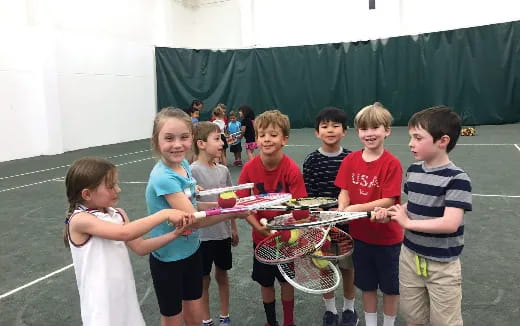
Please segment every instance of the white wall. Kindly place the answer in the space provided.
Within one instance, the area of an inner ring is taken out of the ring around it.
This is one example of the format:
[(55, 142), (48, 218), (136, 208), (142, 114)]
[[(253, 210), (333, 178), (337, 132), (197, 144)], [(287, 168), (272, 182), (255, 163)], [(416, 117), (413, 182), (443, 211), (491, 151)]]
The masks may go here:
[(376, 0), (376, 10), (368, 10), (368, 0), (92, 0), (1, 0), (0, 5), (0, 161), (47, 154), (149, 137), (156, 108), (155, 87), (154, 46), (225, 49), (313, 44), (374, 39), (520, 20), (520, 1), (500, 0)]

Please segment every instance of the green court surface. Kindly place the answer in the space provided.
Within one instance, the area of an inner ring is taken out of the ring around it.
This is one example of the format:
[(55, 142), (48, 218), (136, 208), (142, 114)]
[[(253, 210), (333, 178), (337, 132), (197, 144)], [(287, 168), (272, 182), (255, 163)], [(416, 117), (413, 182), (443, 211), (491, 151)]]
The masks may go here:
[[(146, 214), (144, 192), (149, 173), (155, 161), (149, 147), (149, 139), (132, 142), (86, 149), (53, 156), (46, 156), (0, 163), (0, 273), (0, 325), (81, 325), (78, 294), (69, 250), (65, 248), (61, 237), (66, 206), (63, 178), (69, 164), (76, 159), (87, 155), (103, 156), (118, 165), (122, 191), (120, 204), (133, 220)], [(462, 255), (463, 273), (463, 316), (466, 325), (518, 325), (520, 318), (520, 239), (518, 222), (520, 218), (520, 124), (495, 126), (479, 126), (475, 137), (460, 137), (459, 143), (450, 156), (453, 162), (468, 172), (473, 183), (473, 211), (465, 216), (465, 248)], [(233, 249), (234, 267), (230, 272), (231, 290), (231, 316), (235, 326), (263, 326), (265, 321), (259, 286), (251, 280), (252, 256), (250, 226), (243, 220), (238, 222), (241, 243)], [(147, 257), (140, 257), (131, 254), (141, 309), (148, 325), (159, 325), (159, 312), (149, 273)], [(296, 292), (295, 320), (297, 325), (320, 325), (324, 310), (321, 296)], [(306, 155), (320, 145), (312, 129), (292, 130), (285, 152), (301, 165)], [(400, 159), (404, 169), (414, 160), (407, 147), (408, 137), (406, 127), (395, 127), (385, 146)], [(342, 145), (352, 150), (360, 149), (360, 143), (354, 131), (350, 129)], [(212, 318), (218, 317), (218, 302), (216, 287), (212, 282), (211, 293)], [(229, 167), (235, 182), (241, 168)], [(357, 311), (362, 312), (360, 292), (355, 303)], [(280, 321), (282, 317), (281, 305), (278, 298), (277, 311)], [(337, 290), (337, 306), (342, 305), (341, 292)], [(403, 319), (399, 316), (397, 325), (404, 325)], [(382, 324), (381, 312), (378, 324)], [(233, 156), (228, 153), (228, 161)]]

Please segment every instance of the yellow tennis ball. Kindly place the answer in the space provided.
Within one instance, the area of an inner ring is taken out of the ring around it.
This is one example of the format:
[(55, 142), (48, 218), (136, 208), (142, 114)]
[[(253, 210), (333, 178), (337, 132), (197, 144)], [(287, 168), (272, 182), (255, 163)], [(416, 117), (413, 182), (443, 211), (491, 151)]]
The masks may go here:
[[(311, 260), (314, 265), (318, 268), (320, 269), (324, 269), (328, 267), (328, 261), (326, 260), (313, 257), (312, 256)], [(323, 254), (320, 249), (313, 254), (320, 256), (323, 256)]]
[(299, 234), (298, 230), (294, 229), (290, 230), (290, 236), (287, 242), (287, 243), (291, 245), (295, 244), (298, 240), (299, 236)]

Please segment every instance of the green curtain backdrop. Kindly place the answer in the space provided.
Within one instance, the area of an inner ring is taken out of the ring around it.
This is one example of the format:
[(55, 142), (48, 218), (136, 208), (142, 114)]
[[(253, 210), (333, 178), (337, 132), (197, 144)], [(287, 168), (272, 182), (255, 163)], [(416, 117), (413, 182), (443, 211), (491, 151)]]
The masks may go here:
[(440, 104), (449, 105), (459, 113), (467, 125), (512, 123), (520, 121), (520, 21), (413, 36), (396, 37), (384, 40), (302, 46), (214, 51), (159, 47), (155, 49), (156, 64), (158, 109), (167, 106), (187, 107), (193, 98), (204, 100), (206, 108), (201, 118), (207, 118), (211, 109), (218, 103), (225, 103), (230, 108), (236, 108), (242, 104), (250, 104), (257, 114), (271, 108), (277, 108), (289, 115), (293, 128), (311, 127), (316, 113), (325, 106), (335, 106), (346, 110), (350, 122), (359, 109), (376, 101), (382, 102), (393, 113), (395, 125), (405, 125), (412, 114), (421, 109)]

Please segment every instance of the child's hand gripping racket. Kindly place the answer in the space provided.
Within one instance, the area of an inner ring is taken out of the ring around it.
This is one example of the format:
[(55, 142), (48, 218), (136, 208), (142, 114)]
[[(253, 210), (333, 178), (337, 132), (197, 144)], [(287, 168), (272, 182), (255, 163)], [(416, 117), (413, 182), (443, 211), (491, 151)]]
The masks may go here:
[(321, 294), (330, 292), (336, 289), (340, 282), (340, 277), (337, 268), (328, 260), (319, 259), (308, 256), (303, 256), (296, 259), (289, 263), (281, 264), (277, 266), (284, 278), (295, 288), (307, 293), (316, 294)]

